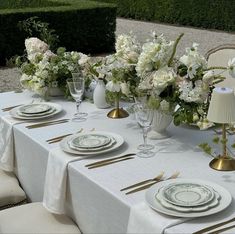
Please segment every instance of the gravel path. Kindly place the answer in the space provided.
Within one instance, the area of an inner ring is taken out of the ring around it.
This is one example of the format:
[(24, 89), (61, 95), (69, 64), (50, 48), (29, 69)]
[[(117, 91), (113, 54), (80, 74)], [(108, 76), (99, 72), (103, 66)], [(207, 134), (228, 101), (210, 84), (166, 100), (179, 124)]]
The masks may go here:
[[(190, 47), (194, 41), (200, 44), (199, 49), (202, 54), (204, 54), (210, 49), (222, 44), (235, 44), (235, 33), (227, 33), (219, 31), (215, 31), (199, 29), (186, 27), (166, 25), (167, 24), (161, 24), (145, 22), (141, 21), (129, 20), (121, 18), (117, 18), (117, 26), (116, 35), (124, 33), (129, 33), (131, 30), (133, 33), (141, 43), (145, 42), (149, 35), (151, 31), (155, 31), (158, 35), (163, 33), (168, 39), (175, 40), (177, 36), (181, 33), (185, 34), (180, 43), (177, 50), (177, 54), (180, 55), (184, 54), (185, 47)], [(19, 81), (20, 74), (17, 68), (10, 69), (6, 68), (2, 68), (0, 71), (0, 92), (10, 91), (19, 89), (20, 86)]]

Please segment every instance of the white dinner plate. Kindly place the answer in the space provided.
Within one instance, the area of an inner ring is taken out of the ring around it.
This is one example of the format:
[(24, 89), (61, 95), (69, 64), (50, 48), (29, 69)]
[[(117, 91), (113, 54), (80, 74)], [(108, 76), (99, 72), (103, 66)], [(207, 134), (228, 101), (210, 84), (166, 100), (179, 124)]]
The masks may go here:
[(27, 104), (19, 107), (19, 112), (26, 114), (36, 114), (46, 112), (50, 110), (51, 108), (51, 106), (45, 103), (30, 103), (32, 104)]
[(95, 133), (85, 133), (75, 137), (69, 142), (71, 146), (73, 146), (76, 148), (83, 148), (85, 149), (96, 148), (104, 146), (110, 143), (111, 142), (111, 138), (107, 135)]
[[(225, 209), (229, 206), (232, 201), (232, 199), (231, 195), (226, 189), (219, 185), (215, 183), (208, 181), (193, 179), (182, 179), (178, 178), (180, 179), (169, 180), (160, 182), (154, 185), (146, 191), (145, 197), (147, 203), (150, 207), (158, 212), (168, 215), (178, 217), (189, 217), (187, 218), (201, 217), (211, 215), (219, 212)], [(204, 211), (192, 212), (182, 212), (166, 208), (156, 199), (156, 195), (160, 188), (164, 186), (168, 186), (170, 184), (176, 182), (189, 183), (193, 183), (202, 184), (210, 187), (214, 189), (220, 196), (221, 197), (218, 205), (209, 209)]]
[(44, 116), (52, 113), (56, 111), (56, 109), (55, 108), (51, 108), (47, 111), (33, 114), (26, 114), (19, 111), (17, 111), (17, 115), (27, 117), (33, 117)]
[(204, 184), (190, 183), (173, 183), (161, 189), (161, 196), (169, 203), (179, 206), (186, 206), (190, 207), (199, 206), (203, 205), (209, 202), (214, 198), (214, 194), (213, 190), (209, 187), (205, 186)]
[(170, 209), (182, 212), (195, 212), (204, 211), (209, 209), (218, 205), (220, 200), (220, 195), (215, 191), (214, 190), (214, 195), (212, 200), (209, 202), (203, 205), (199, 206), (192, 207), (184, 206), (178, 206), (170, 203), (165, 200), (162, 196), (162, 189), (161, 187), (156, 195), (156, 198), (161, 204), (163, 206), (169, 209)]
[(65, 138), (60, 142), (60, 146), (62, 150), (68, 153), (82, 156), (97, 155), (102, 154), (118, 149), (124, 142), (124, 141), (123, 137), (115, 133), (99, 131), (99, 132), (97, 131), (98, 134), (104, 134), (110, 137), (110, 138), (114, 138), (116, 142), (115, 144), (108, 148), (103, 149), (98, 151), (80, 151), (70, 148), (68, 142), (75, 137), (80, 135), (81, 134), (76, 134)]
[(68, 144), (70, 148), (80, 152), (96, 152), (102, 150), (107, 149), (114, 146), (115, 143), (116, 145), (116, 141), (113, 137), (112, 140), (106, 145), (100, 147), (86, 148), (88, 149), (84, 148), (80, 148), (75, 146), (71, 144), (71, 141), (68, 141)]
[(18, 119), (29, 120), (41, 119), (51, 117), (61, 112), (62, 110), (62, 109), (61, 105), (54, 103), (49, 102), (45, 102), (45, 104), (50, 105), (53, 109), (54, 107), (55, 111), (42, 116), (21, 116), (18, 114), (19, 108), (20, 107), (15, 108), (10, 111), (10, 115), (13, 117)]

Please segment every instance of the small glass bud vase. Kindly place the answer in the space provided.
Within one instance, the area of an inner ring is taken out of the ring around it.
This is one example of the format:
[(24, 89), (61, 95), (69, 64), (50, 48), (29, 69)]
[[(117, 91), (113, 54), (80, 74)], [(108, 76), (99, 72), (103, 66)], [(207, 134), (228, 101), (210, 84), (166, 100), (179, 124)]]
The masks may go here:
[(110, 107), (108, 106), (110, 105), (106, 102), (105, 93), (105, 89), (106, 91), (105, 85), (103, 79), (98, 79), (97, 85), (96, 86), (94, 90), (93, 96), (93, 100), (96, 107), (102, 109)]

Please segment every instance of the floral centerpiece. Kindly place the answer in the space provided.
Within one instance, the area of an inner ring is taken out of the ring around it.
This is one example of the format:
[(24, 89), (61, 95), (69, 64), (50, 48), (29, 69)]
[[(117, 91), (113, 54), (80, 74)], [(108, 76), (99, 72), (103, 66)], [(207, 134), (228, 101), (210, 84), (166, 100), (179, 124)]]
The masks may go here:
[(177, 95), (178, 99), (177, 102), (179, 106), (177, 110), (174, 114), (174, 122), (176, 126), (182, 123), (196, 124), (201, 129), (206, 129), (213, 125), (206, 118), (207, 112), (209, 105), (211, 92), (215, 84), (222, 81), (225, 78), (220, 75), (216, 75), (214, 71), (216, 69), (220, 69), (227, 70), (229, 67), (231, 71), (231, 74), (233, 70), (232, 61), (230, 61), (230, 66), (226, 68), (227, 67), (209, 67), (206, 60), (198, 51), (198, 44), (194, 43), (191, 48), (186, 48), (186, 54), (182, 56), (179, 60), (179, 65), (177, 69), (178, 77), (177, 85), (178, 85)]
[(70, 78), (72, 77), (71, 73), (80, 71), (86, 75), (89, 71), (89, 58), (87, 55), (77, 52), (66, 52), (64, 48), (58, 48), (57, 53), (53, 53), (49, 48), (47, 44), (37, 38), (30, 38), (25, 40), (25, 44), (27, 55), (26, 61), (23, 62), (20, 67), (22, 74), (20, 81), (23, 87), (43, 96), (46, 95), (50, 87), (58, 87), (66, 94), (66, 79)]
[(166, 128), (171, 123), (172, 119), (172, 115), (175, 109), (177, 103), (176, 92), (177, 88), (176, 83), (177, 79), (176, 66), (176, 62), (175, 55), (177, 46), (183, 34), (182, 34), (174, 41), (169, 41), (163, 36), (165, 35), (156, 36), (155, 31), (152, 36), (152, 40), (148, 41), (143, 44), (142, 49), (136, 67), (137, 74), (140, 78), (140, 82), (138, 88), (141, 92), (145, 92), (149, 97), (148, 101), (150, 106), (154, 110), (154, 117), (151, 138), (158, 139), (167, 137)]

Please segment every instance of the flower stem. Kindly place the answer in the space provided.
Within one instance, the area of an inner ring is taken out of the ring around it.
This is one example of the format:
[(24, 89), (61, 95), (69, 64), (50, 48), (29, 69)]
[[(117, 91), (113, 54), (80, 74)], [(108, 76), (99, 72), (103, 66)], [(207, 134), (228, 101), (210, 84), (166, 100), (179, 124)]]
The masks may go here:
[(176, 52), (177, 46), (182, 37), (183, 37), (184, 33), (180, 34), (179, 36), (174, 43), (173, 50), (172, 54), (168, 62), (168, 67), (170, 67), (174, 58)]
[(204, 70), (206, 71), (219, 69), (220, 70), (227, 70), (227, 67), (219, 66), (214, 66), (210, 67)]

